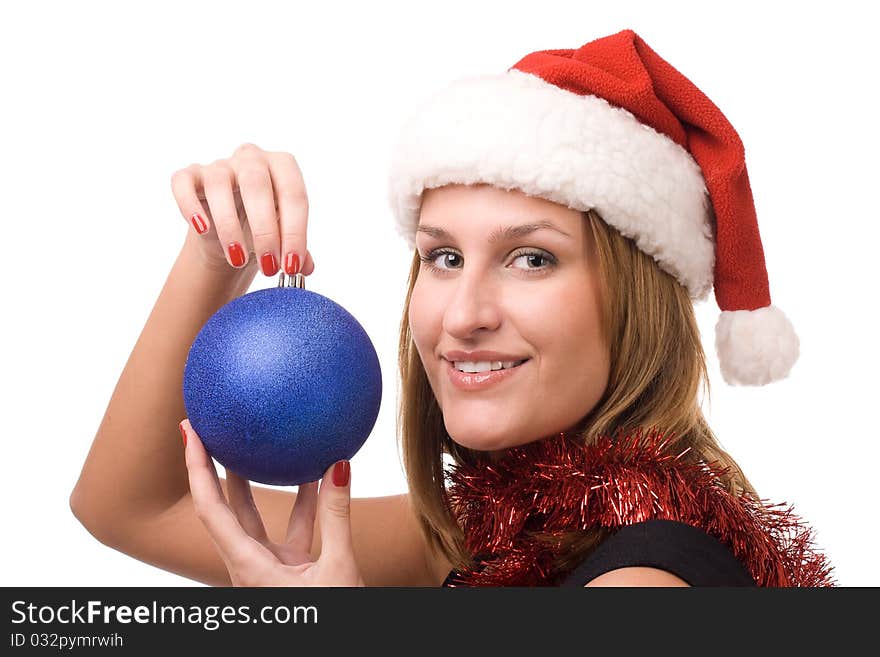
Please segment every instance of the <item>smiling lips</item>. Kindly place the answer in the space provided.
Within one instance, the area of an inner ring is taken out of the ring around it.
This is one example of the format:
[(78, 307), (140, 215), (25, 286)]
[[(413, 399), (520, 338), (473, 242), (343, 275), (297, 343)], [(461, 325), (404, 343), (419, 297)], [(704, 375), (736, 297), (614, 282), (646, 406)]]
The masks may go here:
[(453, 362), (446, 360), (445, 365), (451, 383), (458, 388), (465, 391), (477, 391), (485, 389), (495, 384), (509, 379), (517, 373), (529, 360), (510, 368), (484, 372), (470, 373), (460, 371), (455, 368)]

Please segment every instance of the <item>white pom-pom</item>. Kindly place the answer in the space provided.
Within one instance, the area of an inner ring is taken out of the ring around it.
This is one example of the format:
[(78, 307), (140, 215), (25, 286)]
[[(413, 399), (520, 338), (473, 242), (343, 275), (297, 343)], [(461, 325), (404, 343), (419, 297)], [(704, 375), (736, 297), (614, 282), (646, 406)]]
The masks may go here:
[(762, 385), (786, 378), (799, 355), (799, 340), (791, 323), (781, 310), (771, 305), (754, 310), (722, 311), (716, 326), (716, 349), (723, 378), (730, 385)]

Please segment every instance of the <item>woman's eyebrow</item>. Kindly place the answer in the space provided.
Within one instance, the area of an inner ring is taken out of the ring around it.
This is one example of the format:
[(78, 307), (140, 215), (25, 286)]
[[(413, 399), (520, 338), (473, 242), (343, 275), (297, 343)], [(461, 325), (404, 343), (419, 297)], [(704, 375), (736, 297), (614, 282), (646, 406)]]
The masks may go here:
[[(553, 230), (571, 238), (569, 234), (558, 227), (550, 221), (543, 220), (540, 221), (504, 227), (499, 228), (492, 232), (487, 241), (492, 244), (500, 240), (513, 240), (543, 229)], [(452, 239), (452, 235), (442, 228), (426, 225), (419, 225), (416, 232), (422, 232), (439, 239)]]

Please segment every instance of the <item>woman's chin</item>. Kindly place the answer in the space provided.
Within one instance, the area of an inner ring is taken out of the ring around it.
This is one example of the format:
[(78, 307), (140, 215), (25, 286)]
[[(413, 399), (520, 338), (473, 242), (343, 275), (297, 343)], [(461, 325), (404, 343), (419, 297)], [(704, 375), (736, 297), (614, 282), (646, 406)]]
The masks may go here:
[(502, 422), (483, 417), (478, 421), (446, 422), (447, 433), (454, 442), (463, 447), (477, 451), (497, 451), (506, 449), (518, 443), (519, 431)]

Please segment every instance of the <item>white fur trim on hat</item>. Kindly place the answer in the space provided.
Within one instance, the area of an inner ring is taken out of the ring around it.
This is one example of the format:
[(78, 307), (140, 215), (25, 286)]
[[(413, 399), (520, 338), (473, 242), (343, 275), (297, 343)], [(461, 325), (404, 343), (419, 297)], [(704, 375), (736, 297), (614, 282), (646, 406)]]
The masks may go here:
[(716, 349), (723, 378), (729, 385), (762, 385), (787, 377), (799, 354), (799, 340), (790, 321), (780, 309), (771, 305), (753, 310), (722, 311), (716, 326)]
[(595, 96), (572, 93), (531, 74), (512, 69), (504, 73), (459, 79), (426, 101), (405, 124), (391, 160), (389, 196), (398, 231), (413, 249), (423, 190), (454, 183), (465, 184), (487, 183), (546, 199), (580, 211), (595, 209), (602, 218), (653, 258), (687, 288), (692, 299), (704, 299), (712, 287), (714, 262), (713, 215), (701, 169), (688, 151), (629, 112)]

